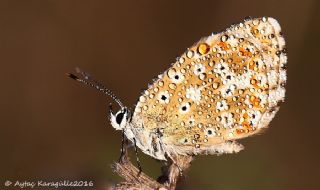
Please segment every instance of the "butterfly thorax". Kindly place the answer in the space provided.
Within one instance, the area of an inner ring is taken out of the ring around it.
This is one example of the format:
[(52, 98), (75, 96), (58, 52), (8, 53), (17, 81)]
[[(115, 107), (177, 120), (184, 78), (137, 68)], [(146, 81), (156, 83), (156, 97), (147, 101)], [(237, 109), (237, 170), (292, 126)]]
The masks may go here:
[(133, 117), (130, 123), (128, 123), (124, 129), (123, 129), (127, 138), (132, 142), (135, 142), (136, 144), (144, 153), (149, 155), (157, 159), (162, 160), (166, 160), (165, 155), (165, 148), (161, 140), (162, 132), (158, 129), (161, 128), (161, 124), (159, 124), (159, 128), (149, 128), (145, 127), (145, 124), (143, 123), (141, 118), (137, 117)]

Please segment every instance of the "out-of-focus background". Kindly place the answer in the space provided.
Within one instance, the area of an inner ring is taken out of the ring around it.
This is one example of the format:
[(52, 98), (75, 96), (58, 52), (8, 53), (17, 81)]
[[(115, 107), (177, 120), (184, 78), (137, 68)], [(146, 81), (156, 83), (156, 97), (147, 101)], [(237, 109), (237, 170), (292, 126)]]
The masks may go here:
[[(246, 149), (238, 154), (219, 156), (201, 156), (196, 158), (179, 189), (226, 190), (246, 190), (250, 189), (269, 190), (284, 190), (319, 189), (320, 169), (319, 136), (320, 132), (319, 117), (319, 76), (320, 66), (319, 57), (320, 11), (320, 1), (310, 0), (218, 1), (146, 1), (102, 1), (36, 0), (25, 1), (9, 0), (0, 0), (0, 81), (1, 85), (0, 102), (0, 189), (5, 189), (5, 180), (36, 181), (81, 180), (94, 182), (94, 189), (103, 189), (112, 182), (120, 182), (120, 178), (113, 174), (110, 165), (119, 158), (121, 134), (110, 126), (107, 116), (107, 106), (111, 100), (93, 89), (85, 87), (67, 78), (64, 74), (78, 67), (89, 72), (116, 92), (123, 100), (125, 104), (133, 108), (141, 92), (154, 77), (168, 68), (173, 61), (191, 45), (202, 37), (224, 29), (248, 16), (256, 17), (269, 16), (276, 18), (280, 22), (286, 39), (288, 52), (288, 77), (286, 102), (282, 106), (266, 133), (240, 141), (245, 145)], [(144, 171), (155, 178), (159, 174), (161, 164), (147, 156), (140, 154)], [(21, 189), (11, 187), (7, 189)]]

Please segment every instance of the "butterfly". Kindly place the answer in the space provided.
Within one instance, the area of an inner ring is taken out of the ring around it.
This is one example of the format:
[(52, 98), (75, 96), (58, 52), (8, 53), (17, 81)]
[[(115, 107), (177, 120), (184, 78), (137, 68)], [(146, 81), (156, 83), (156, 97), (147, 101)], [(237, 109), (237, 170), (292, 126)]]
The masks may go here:
[(79, 71), (82, 76), (68, 74), (72, 78), (96, 88), (111, 96), (120, 107), (117, 113), (110, 112), (110, 122), (115, 129), (123, 131), (124, 135), (146, 154), (160, 160), (173, 159), (177, 156), (198, 155), (204, 154), (209, 155), (238, 152), (244, 148), (236, 140), (251, 136), (260, 133), (269, 126), (269, 124), (279, 109), (279, 104), (284, 101), (285, 91), (287, 58), (285, 44), (279, 23), (274, 18), (268, 17), (246, 19), (242, 22), (234, 25), (222, 32), (203, 38), (189, 48), (172, 64), (170, 68), (161, 74), (141, 94), (133, 112), (120, 101), (111, 91), (92, 79), (83, 72)]

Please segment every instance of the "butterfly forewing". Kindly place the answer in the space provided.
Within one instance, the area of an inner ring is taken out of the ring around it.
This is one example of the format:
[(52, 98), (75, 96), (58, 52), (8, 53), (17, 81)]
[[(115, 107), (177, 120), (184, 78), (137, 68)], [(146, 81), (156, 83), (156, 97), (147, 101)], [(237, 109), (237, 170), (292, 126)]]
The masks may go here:
[(134, 118), (141, 120), (144, 128), (151, 131), (156, 131), (160, 134), (163, 145), (167, 147), (175, 147), (180, 154), (197, 153), (205, 152), (210, 153), (209, 149), (222, 143), (259, 133), (262, 129), (266, 128), (278, 109), (279, 102), (283, 101), (285, 90), (283, 86), (286, 80), (285, 63), (286, 65), (285, 43), (281, 33), (279, 24), (272, 18), (256, 18), (233, 26), (221, 33), (204, 38), (190, 48), (166, 71), (142, 94), (134, 112)]

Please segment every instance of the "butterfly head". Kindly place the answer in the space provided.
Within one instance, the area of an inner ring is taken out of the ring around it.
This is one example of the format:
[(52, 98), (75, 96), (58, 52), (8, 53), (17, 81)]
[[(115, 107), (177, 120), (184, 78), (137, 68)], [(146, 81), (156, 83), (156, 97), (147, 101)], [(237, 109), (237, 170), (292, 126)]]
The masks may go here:
[(122, 107), (118, 112), (114, 113), (113, 112), (111, 106), (110, 109), (110, 115), (111, 125), (117, 130), (123, 130), (130, 121), (131, 119), (131, 114), (130, 110), (126, 107)]
[(123, 130), (126, 126), (126, 125), (130, 123), (132, 115), (131, 116), (131, 111), (125, 106), (123, 104), (119, 98), (109, 89), (97, 81), (92, 78), (89, 74), (83, 71), (78, 68), (76, 68), (76, 72), (80, 75), (76, 75), (71, 73), (67, 73), (68, 77), (84, 84), (94, 88), (98, 90), (108, 96), (112, 98), (114, 102), (115, 102), (120, 106), (120, 110), (118, 112), (114, 113), (113, 114), (111, 103), (109, 107), (110, 109), (110, 118), (112, 126), (117, 130)]

